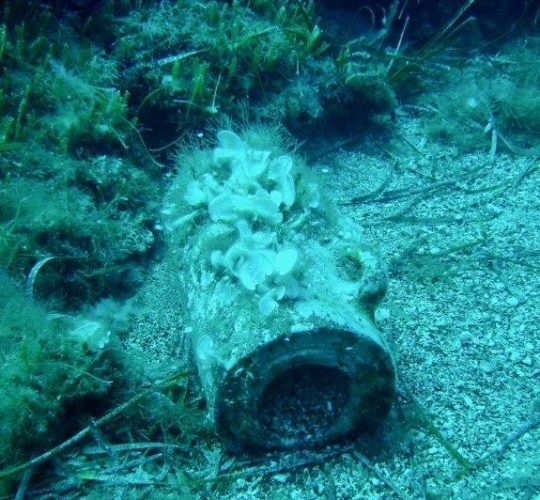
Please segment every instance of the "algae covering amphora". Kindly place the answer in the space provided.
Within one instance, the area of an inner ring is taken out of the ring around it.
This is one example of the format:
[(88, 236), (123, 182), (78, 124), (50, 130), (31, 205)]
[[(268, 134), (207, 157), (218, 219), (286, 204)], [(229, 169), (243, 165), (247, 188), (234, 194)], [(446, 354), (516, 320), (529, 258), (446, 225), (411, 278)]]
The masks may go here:
[(165, 199), (163, 214), (174, 266), (178, 266), (178, 291), (185, 295), (187, 324), (199, 377), (217, 433), (230, 451), (258, 451), (315, 447), (374, 429), (387, 416), (395, 396), (396, 378), (393, 358), (374, 322), (375, 310), (386, 291), (387, 275), (379, 259), (365, 247), (359, 225), (343, 218), (329, 200), (332, 194), (321, 189), (320, 182), (302, 163), (273, 143), (272, 134), (259, 131), (241, 136), (224, 129), (217, 134), (218, 144), (214, 149), (194, 150), (179, 156), (179, 173)]

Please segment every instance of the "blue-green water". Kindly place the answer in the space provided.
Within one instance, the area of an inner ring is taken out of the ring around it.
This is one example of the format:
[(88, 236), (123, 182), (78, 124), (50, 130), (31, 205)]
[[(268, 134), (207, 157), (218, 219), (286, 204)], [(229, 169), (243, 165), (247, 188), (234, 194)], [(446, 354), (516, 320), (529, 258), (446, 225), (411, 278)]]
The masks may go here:
[[(449, 2), (442, 6), (406, 1), (361, 4), (335, 1), (301, 2), (11, 2), (5, 4), (0, 17), (0, 211), (0, 493), (8, 498), (117, 498), (536, 498), (540, 493), (539, 415), (540, 410), (539, 261), (540, 253), (538, 7), (532, 3)], [(268, 389), (265, 366), (242, 366), (237, 375), (262, 398), (254, 411), (264, 415), (250, 432), (274, 433), (274, 442), (294, 441), (294, 450), (250, 454), (235, 448), (235, 437), (223, 436), (212, 402), (242, 355), (292, 340), (295, 333), (314, 330), (325, 313), (328, 321), (356, 328), (357, 314), (378, 329), (396, 370), (397, 384), (390, 412), (381, 411), (382, 399), (365, 402), (377, 424), (354, 437), (313, 449), (313, 445), (340, 417), (351, 395), (346, 348), (331, 368), (317, 371), (328, 359), (314, 347), (309, 356), (316, 368), (298, 369), (295, 356), (279, 367), (279, 383)], [(374, 290), (365, 281), (366, 261), (355, 257), (357, 249), (375, 254), (389, 282), (385, 298), (354, 302), (359, 290)], [(215, 138), (219, 130), (233, 130), (239, 141), (228, 149)]]

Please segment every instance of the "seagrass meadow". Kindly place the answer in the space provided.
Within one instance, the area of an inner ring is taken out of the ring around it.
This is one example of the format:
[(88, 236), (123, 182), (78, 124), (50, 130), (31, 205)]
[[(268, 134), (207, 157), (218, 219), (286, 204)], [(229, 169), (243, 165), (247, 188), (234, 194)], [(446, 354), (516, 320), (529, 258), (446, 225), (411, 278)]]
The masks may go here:
[(316, 0), (100, 0), (6, 0), (0, 7), (0, 498), (448, 499), (532, 499), (540, 497), (540, 53), (540, 6), (538, 1)]

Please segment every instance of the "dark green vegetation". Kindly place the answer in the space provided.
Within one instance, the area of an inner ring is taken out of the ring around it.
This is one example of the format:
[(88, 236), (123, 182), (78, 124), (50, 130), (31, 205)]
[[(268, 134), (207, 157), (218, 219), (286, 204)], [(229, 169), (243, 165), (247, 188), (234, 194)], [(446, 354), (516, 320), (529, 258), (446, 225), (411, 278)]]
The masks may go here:
[[(173, 140), (185, 129), (203, 128), (211, 120), (255, 121), (260, 120), (284, 122), (291, 129), (305, 133), (304, 128), (345, 118), (354, 123), (364, 123), (374, 112), (391, 112), (397, 103), (387, 84), (384, 69), (378, 60), (363, 61), (363, 65), (351, 65), (341, 49), (321, 28), (315, 2), (217, 1), (195, 2), (181, 0), (176, 2), (148, 3), (113, 20), (114, 30), (113, 56), (124, 69), (124, 83), (129, 89), (134, 110), (147, 130), (145, 137), (153, 145), (162, 146)], [(354, 118), (345, 112), (346, 104), (356, 108)]]
[[(62, 315), (54, 316), (25, 296), (22, 292), (4, 273), (0, 272), (0, 383), (0, 469), (16, 464), (56, 443), (59, 437), (68, 435), (78, 428), (87, 409), (105, 399), (114, 387), (114, 373), (119, 364), (112, 354), (110, 347), (114, 340), (104, 326), (96, 322)], [(10, 481), (0, 478), (0, 492), (4, 491)]]
[[(348, 11), (347, 2), (318, 1), (216, 0), (65, 2), (4, 1), (0, 13), (0, 382), (0, 469), (16, 465), (74, 433), (112, 405), (126, 401), (140, 387), (142, 363), (129, 351), (130, 372), (124, 364), (125, 352), (103, 321), (85, 319), (78, 313), (86, 306), (107, 297), (124, 298), (134, 294), (160, 249), (159, 213), (163, 191), (176, 168), (174, 146), (198, 141), (196, 133), (232, 123), (260, 122), (284, 125), (301, 140), (322, 129), (339, 131), (346, 138), (359, 135), (368, 123), (384, 121), (387, 127), (400, 104), (413, 104), (421, 115), (431, 139), (444, 140), (462, 150), (526, 152), (534, 154), (540, 127), (538, 38), (530, 37), (491, 45), (482, 40), (481, 31), (494, 32), (493, 19), (468, 17), (486, 15), (495, 3), (503, 20), (509, 8), (516, 26), (525, 16), (530, 27), (536, 24), (540, 12), (530, 1), (517, 13), (512, 2), (489, 2), (477, 11), (474, 2), (445, 3), (444, 10), (432, 11), (437, 2), (379, 2), (366, 1), (362, 11)], [(139, 463), (138, 449), (150, 450), (153, 439), (179, 447), (175, 460), (178, 491), (185, 493), (205, 486), (210, 491), (247, 474), (241, 467), (219, 475), (221, 453), (198, 455), (199, 476), (182, 472), (194, 432), (201, 438), (200, 412), (188, 405), (188, 382), (159, 387), (129, 414), (130, 424), (106, 429), (112, 441), (134, 443), (132, 449), (112, 446), (103, 461), (103, 469), (117, 470), (106, 461), (113, 455)], [(445, 279), (449, 272), (432, 257), (409, 260), (407, 267), (433, 281)], [(107, 477), (88, 474), (79, 479), (107, 484)], [(74, 477), (81, 469), (76, 460), (67, 467)], [(147, 486), (162, 472), (148, 465), (153, 474)], [(348, 17), (351, 31), (340, 29)], [(332, 9), (334, 3), (347, 6), (341, 11)], [(423, 427), (436, 434), (422, 416)], [(113, 305), (109, 317), (121, 311)], [(39, 306), (29, 295), (47, 303)], [(263, 473), (279, 473), (259, 466)], [(315, 140), (305, 151), (315, 150)]]
[[(119, 337), (131, 312), (130, 302), (122, 308), (111, 302), (103, 301), (100, 306), (77, 316), (51, 313), (33, 300), (1, 270), (0, 273), (0, 415), (0, 497), (4, 498), (16, 485), (25, 481), (24, 470), (39, 478), (39, 466), (86, 438), (102, 447), (109, 440), (140, 442), (141, 449), (152, 449), (152, 444), (146, 442), (155, 435), (160, 440), (170, 436), (170, 446), (184, 449), (195, 436), (203, 440), (208, 433), (204, 425), (204, 416), (188, 394), (188, 371), (183, 371), (168, 377), (159, 375), (153, 384), (141, 385), (145, 363), (140, 353), (127, 352), (121, 346)], [(115, 421), (120, 414), (135, 424), (129, 426)], [(88, 480), (77, 461), (75, 476)], [(32, 457), (32, 466), (17, 468)], [(108, 424), (106, 437), (101, 432), (104, 424)]]
[(155, 243), (153, 222), (159, 201), (159, 180), (155, 174), (155, 166), (136, 151), (138, 136), (127, 106), (128, 95), (118, 89), (118, 64), (105, 56), (103, 52), (75, 32), (68, 22), (61, 22), (45, 9), (25, 13), (24, 2), (5, 5), (0, 28), (0, 56), (2, 84), (0, 90), (0, 265), (20, 281), (41, 258), (55, 257), (43, 270), (35, 288), (64, 308), (75, 309), (102, 296), (126, 295), (141, 278), (136, 265), (147, 258)]

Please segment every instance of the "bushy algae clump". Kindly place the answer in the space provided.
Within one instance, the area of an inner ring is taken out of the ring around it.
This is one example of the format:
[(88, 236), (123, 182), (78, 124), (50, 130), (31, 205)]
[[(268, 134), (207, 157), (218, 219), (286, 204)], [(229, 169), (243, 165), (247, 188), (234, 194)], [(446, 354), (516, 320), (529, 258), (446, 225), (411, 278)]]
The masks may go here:
[[(52, 315), (28, 297), (4, 272), (0, 272), (0, 395), (0, 470), (18, 464), (43, 451), (76, 430), (83, 423), (86, 403), (93, 406), (111, 391), (116, 380), (115, 371), (120, 363), (111, 347), (115, 341), (114, 336), (102, 323), (83, 318), (64, 315)], [(6, 491), (14, 477), (0, 480), (0, 492)]]
[(450, 70), (445, 84), (420, 97), (420, 103), (427, 108), (423, 119), (428, 133), (431, 137), (444, 140), (459, 147), (463, 151), (469, 151), (481, 148), (494, 154), (499, 149), (514, 153), (523, 152), (533, 155), (538, 153), (536, 138), (540, 132), (540, 97), (538, 91), (540, 80), (540, 73), (538, 61), (538, 41), (531, 38), (524, 44), (516, 41), (507, 43), (498, 54), (478, 56), (467, 61), (463, 68)]
[(94, 301), (104, 296), (125, 296), (141, 279), (138, 263), (148, 258), (156, 240), (153, 209), (160, 192), (154, 165), (143, 155), (136, 155), (137, 137), (128, 110), (128, 94), (118, 89), (119, 73), (117, 63), (79, 34), (67, 20), (57, 18), (47, 9), (28, 12), (17, 1), (6, 5), (0, 16), (0, 55), (2, 78), (0, 97), (0, 263), (13, 276), (22, 281), (36, 263), (46, 257), (55, 258), (40, 272), (35, 289), (65, 308), (76, 309), (86, 301)]

